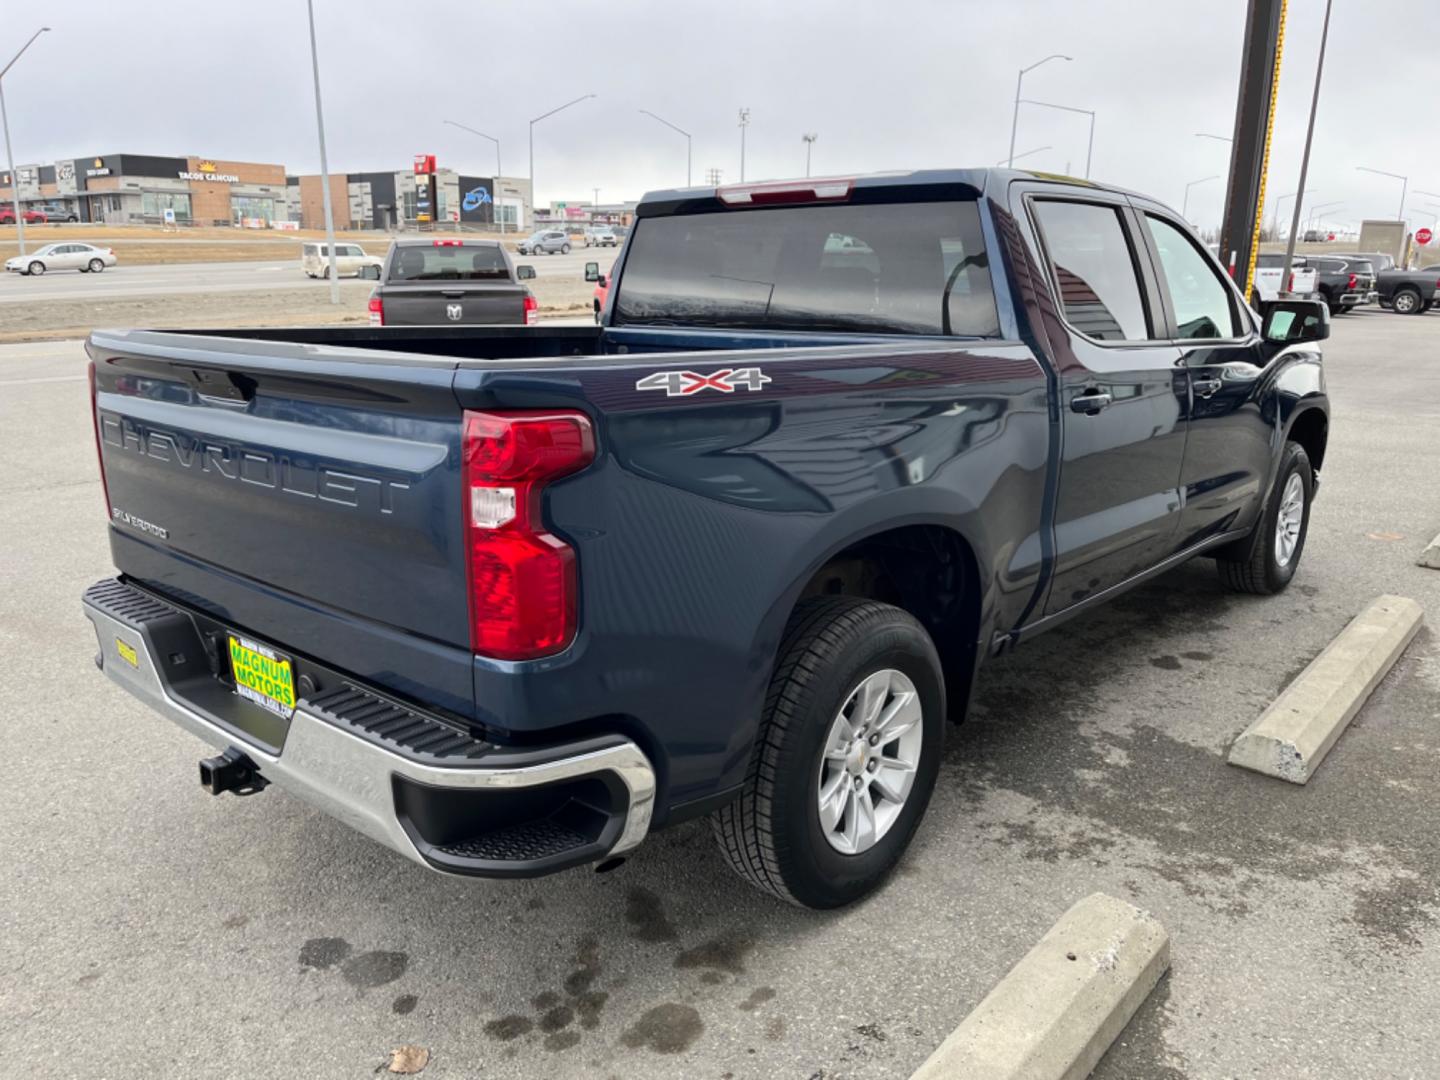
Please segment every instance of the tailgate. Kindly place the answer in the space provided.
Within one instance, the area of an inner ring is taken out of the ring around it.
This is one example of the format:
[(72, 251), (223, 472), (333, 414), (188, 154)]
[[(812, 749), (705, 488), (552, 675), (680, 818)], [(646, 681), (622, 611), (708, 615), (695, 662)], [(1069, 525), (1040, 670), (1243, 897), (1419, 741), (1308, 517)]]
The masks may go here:
[(410, 326), (459, 324), (466, 325), (523, 325), (526, 321), (524, 300), (529, 291), (522, 285), (446, 286), (437, 284), (387, 285), (380, 290), (386, 325)]
[[(94, 334), (89, 347), (95, 363), (100, 449), (112, 522), (112, 545), (119, 568), (178, 595), (244, 597), (229, 608), (263, 613), (251, 621), (265, 624), (276, 607), (310, 614), (319, 607), (462, 648), (469, 644), (459, 466), (461, 412), (451, 389), (454, 361), (379, 352), (372, 357), (293, 344), (129, 332)], [(279, 641), (323, 656), (325, 642)], [(256, 633), (277, 633), (267, 625), (253, 625)]]

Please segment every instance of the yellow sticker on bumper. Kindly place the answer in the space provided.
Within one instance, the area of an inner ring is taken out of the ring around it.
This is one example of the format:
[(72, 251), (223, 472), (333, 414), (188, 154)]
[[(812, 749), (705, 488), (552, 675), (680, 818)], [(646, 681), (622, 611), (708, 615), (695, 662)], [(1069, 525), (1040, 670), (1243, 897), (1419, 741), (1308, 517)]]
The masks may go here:
[(291, 662), (267, 647), (249, 639), (228, 635), (228, 641), (232, 672), (238, 694), (265, 709), (286, 718), (292, 714), (295, 704), (294, 680)]
[(117, 652), (122, 659), (133, 667), (138, 668), (138, 654), (136, 649), (121, 639), (117, 637), (115, 643)]

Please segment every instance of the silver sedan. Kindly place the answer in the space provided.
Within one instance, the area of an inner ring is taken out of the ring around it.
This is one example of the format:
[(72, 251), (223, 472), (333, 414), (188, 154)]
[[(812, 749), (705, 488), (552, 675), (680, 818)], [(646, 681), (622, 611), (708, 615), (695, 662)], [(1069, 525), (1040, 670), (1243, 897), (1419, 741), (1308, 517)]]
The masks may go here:
[(7, 271), (33, 276), (37, 276), (52, 270), (63, 270), (70, 269), (98, 273), (116, 264), (116, 256), (111, 249), (78, 242), (60, 242), (46, 245), (33, 252), (6, 260), (5, 267)]

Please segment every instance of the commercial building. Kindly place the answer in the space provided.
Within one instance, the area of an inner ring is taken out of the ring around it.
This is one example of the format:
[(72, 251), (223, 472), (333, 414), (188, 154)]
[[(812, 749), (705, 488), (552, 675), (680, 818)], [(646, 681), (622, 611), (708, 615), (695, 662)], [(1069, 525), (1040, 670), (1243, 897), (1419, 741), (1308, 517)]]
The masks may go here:
[[(511, 231), (521, 231), (531, 219), (530, 186), (527, 178), (465, 176), (451, 169), (436, 169), (436, 218), (439, 223), (463, 223), (481, 226), (499, 226)], [(361, 172), (331, 175), (331, 203), (336, 229), (393, 229), (418, 222), (416, 178), (412, 169), (392, 172)], [(288, 176), (288, 216), (306, 230), (323, 228), (323, 184), (320, 175)]]
[[(49, 216), (72, 217), (80, 221), (115, 224), (166, 223), (265, 227), (288, 220), (285, 169), (279, 164), (230, 161), (197, 156), (173, 157), (127, 154), (103, 154), (40, 165), (17, 166), (15, 172), (22, 209), (43, 208)], [(0, 200), (11, 201), (11, 176), (0, 172)]]

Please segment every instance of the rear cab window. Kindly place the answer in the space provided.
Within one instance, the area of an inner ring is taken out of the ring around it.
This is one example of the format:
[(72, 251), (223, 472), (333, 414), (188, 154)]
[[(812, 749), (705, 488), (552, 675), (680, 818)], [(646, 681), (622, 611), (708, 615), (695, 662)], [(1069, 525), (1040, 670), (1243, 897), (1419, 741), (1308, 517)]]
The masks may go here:
[(391, 282), (415, 282), (453, 280), (470, 281), (509, 281), (510, 273), (502, 252), (495, 246), (449, 245), (403, 245), (396, 248), (391, 258), (388, 275)]
[(612, 312), (613, 325), (701, 325), (744, 329), (999, 337), (999, 322), (977, 208), (971, 200), (872, 204), (814, 205), (719, 210), (640, 219), (632, 228)]
[(1072, 327), (1089, 338), (1101, 341), (1140, 341), (1152, 338), (1141, 290), (1135, 252), (1131, 248), (1118, 207), (1108, 204), (1055, 199), (1037, 199), (1034, 205), (1065, 317)]

